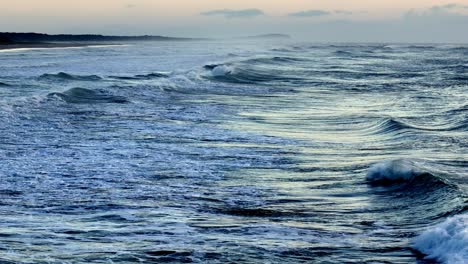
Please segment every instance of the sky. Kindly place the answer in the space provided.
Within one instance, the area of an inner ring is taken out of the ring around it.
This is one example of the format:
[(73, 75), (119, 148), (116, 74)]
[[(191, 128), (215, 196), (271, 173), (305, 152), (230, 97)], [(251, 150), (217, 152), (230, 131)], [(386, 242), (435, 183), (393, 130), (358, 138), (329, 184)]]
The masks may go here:
[(285, 33), (299, 39), (321, 42), (335, 41), (342, 42), (459, 42), (468, 43), (468, 0), (217, 0), (82, 0), (78, 1), (64, 0), (0, 0), (0, 31), (17, 32), (72, 33), (86, 33), (114, 35), (140, 35), (145, 34), (184, 37), (213, 37), (218, 38), (273, 33)]

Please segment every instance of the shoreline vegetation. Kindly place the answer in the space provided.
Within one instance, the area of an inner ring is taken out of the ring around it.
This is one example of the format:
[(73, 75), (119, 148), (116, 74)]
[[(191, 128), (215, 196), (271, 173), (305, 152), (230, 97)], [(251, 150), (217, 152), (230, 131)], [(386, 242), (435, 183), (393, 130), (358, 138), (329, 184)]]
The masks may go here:
[(138, 36), (111, 36), (87, 34), (78, 35), (68, 34), (53, 35), (37, 33), (22, 33), (0, 32), (0, 50), (11, 49), (36, 48), (66, 48), (91, 46), (110, 45), (120, 45), (125, 42), (154, 41), (179, 41), (202, 40), (201, 38), (197, 39), (193, 38), (182, 38), (159, 36), (152, 36), (148, 35)]
[(117, 45), (122, 45), (119, 43), (73, 43), (69, 42), (71, 43), (12, 43), (6, 44), (0, 43), (0, 50), (6, 50), (27, 49), (38, 49), (59, 48), (76, 48), (83, 47), (96, 46)]
[[(211, 40), (208, 38), (185, 38), (161, 36), (144, 35), (140, 36), (113, 36), (89, 34), (62, 34), (56, 35), (37, 33), (0, 32), (0, 50), (12, 49), (37, 48), (67, 48), (92, 46), (119, 45), (130, 42), (153, 41), (184, 41), (207, 40)], [(291, 36), (284, 34), (265, 34), (256, 36), (238, 37), (234, 39), (250, 39), (254, 40), (263, 39), (289, 39)]]

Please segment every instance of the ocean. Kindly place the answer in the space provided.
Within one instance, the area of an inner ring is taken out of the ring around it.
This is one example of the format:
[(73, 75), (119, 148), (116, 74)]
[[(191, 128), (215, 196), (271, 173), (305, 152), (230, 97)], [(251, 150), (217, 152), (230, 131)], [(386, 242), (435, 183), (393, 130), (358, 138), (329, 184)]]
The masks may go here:
[(1, 50), (0, 58), (0, 263), (435, 263), (460, 264), (468, 262), (468, 45), (436, 44), (319, 44), (289, 41), (220, 40), (216, 41), (145, 42), (113, 46), (47, 49)]

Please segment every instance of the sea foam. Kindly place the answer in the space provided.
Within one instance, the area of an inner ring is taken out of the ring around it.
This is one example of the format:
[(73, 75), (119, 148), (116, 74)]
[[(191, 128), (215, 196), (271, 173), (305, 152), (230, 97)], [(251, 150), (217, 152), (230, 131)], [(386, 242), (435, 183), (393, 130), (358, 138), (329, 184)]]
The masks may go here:
[(233, 67), (225, 65), (221, 65), (214, 67), (211, 72), (213, 76), (217, 77), (220, 76), (225, 76), (232, 73), (234, 69), (233, 68)]
[(386, 182), (407, 181), (411, 180), (416, 177), (427, 173), (416, 167), (412, 161), (408, 160), (400, 159), (395, 160), (389, 160), (378, 163), (372, 166), (367, 173), (366, 180), (372, 182)]
[(431, 228), (430, 228), (414, 239), (413, 243), (413, 247), (417, 250), (426, 255), (425, 259), (432, 259), (449, 264), (461, 264), (468, 263), (468, 214), (460, 215), (449, 218), (445, 221)]

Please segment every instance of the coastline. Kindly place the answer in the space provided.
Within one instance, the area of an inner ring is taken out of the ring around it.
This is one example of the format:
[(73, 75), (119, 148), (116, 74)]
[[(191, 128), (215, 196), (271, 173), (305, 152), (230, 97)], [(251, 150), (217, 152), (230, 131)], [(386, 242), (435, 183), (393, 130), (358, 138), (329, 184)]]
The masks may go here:
[(139, 36), (109, 36), (105, 35), (83, 34), (73, 35), (75, 34), (64, 34), (52, 35), (40, 33), (29, 33), (7, 32), (0, 32), (0, 50), (14, 50), (37, 49), (60, 48), (71, 48), (90, 47), (121, 45), (122, 42), (127, 43), (145, 41), (182, 41), (201, 40), (203, 39), (185, 38), (158, 36), (145, 35)]
[(83, 47), (106, 46), (110, 46), (117, 45), (115, 46), (122, 45), (119, 43), (11, 43), (7, 44), (0, 44), (0, 51), (5, 50), (11, 50), (34, 49), (41, 49), (66, 48), (79, 48)]

